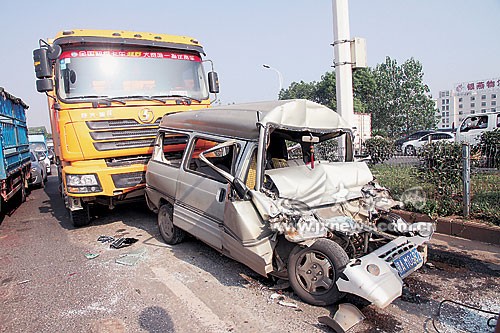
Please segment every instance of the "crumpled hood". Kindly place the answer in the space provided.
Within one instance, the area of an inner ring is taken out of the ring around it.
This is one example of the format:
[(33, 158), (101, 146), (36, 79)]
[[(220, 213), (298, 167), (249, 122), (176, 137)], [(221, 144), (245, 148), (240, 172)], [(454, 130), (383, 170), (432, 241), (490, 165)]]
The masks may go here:
[(310, 206), (315, 206), (323, 204), (331, 204), (362, 197), (361, 188), (365, 185), (373, 180), (373, 176), (365, 162), (323, 162), (321, 163), (316, 163), (314, 170), (305, 165), (268, 170), (264, 171), (271, 179), (279, 191), (280, 197), (290, 199), (299, 200)]

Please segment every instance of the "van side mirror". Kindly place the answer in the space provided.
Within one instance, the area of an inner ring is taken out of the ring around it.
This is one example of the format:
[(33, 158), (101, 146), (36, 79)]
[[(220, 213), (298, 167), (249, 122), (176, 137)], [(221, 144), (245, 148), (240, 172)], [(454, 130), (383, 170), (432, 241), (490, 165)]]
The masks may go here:
[(210, 93), (219, 93), (219, 86), (218, 75), (216, 72), (212, 71), (208, 73), (208, 77), (209, 89)]

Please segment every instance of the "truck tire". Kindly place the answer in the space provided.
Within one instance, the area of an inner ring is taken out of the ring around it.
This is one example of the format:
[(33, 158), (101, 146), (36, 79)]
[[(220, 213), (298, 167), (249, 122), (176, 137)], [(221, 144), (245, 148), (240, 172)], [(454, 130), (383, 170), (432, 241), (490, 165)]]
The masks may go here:
[(346, 253), (338, 244), (331, 240), (327, 239), (318, 239), (309, 247), (303, 248), (297, 245), (296, 247), (290, 254), (288, 262), (288, 275), (290, 284), (297, 295), (304, 301), (310, 304), (318, 306), (324, 306), (333, 304), (339, 301), (345, 295), (338, 290), (336, 282), (348, 263), (349, 259)]
[(25, 202), (27, 197), (26, 186), (26, 182), (24, 177), (22, 177), (22, 181), (21, 179), (22, 185), (20, 191), (20, 197), (21, 203), (23, 203)]
[(162, 237), (167, 244), (174, 245), (179, 243), (183, 241), (185, 237), (185, 232), (173, 224), (173, 207), (169, 204), (162, 204), (158, 211), (158, 225), (160, 233)]
[(88, 225), (90, 222), (89, 206), (87, 205), (83, 205), (83, 209), (73, 211), (69, 210), (70, 218), (71, 221), (74, 227), (78, 228), (81, 227)]

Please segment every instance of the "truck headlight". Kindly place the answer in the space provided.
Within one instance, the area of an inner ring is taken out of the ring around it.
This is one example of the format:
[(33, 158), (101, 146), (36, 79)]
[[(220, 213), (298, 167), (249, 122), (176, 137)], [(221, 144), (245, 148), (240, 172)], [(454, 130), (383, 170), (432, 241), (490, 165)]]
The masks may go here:
[(67, 189), (69, 193), (93, 193), (102, 191), (98, 178), (95, 174), (66, 174), (66, 183)]

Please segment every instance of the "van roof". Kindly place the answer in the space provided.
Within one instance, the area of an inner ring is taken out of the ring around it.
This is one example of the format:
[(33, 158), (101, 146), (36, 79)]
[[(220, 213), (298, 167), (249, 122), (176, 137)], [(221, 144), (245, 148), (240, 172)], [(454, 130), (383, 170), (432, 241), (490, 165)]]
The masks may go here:
[(258, 125), (294, 129), (322, 132), (334, 129), (342, 129), (349, 130), (350, 126), (338, 113), (322, 105), (303, 99), (269, 101), (229, 105), (203, 110), (179, 112), (165, 115), (160, 124), (161, 128), (179, 129), (189, 131), (198, 131), (248, 139), (258, 139), (259, 134)]

